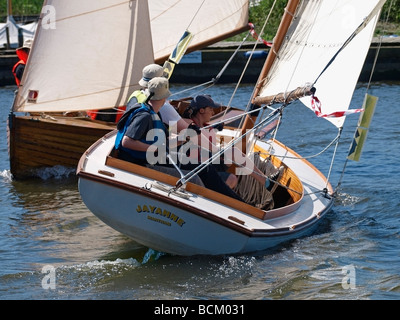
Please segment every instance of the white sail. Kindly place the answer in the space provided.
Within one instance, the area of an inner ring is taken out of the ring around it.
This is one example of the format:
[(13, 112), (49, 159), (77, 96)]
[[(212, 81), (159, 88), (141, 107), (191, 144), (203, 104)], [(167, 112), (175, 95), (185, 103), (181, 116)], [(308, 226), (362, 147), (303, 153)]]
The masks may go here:
[[(339, 0), (335, 1), (304, 1), (300, 4), (294, 22), (290, 28), (276, 60), (269, 73), (268, 78), (259, 95), (263, 97), (291, 90), (314, 82), (325, 67), (353, 33), (374, 10), (373, 16), (369, 24), (358, 33), (355, 37), (338, 55), (332, 64), (321, 76), (315, 84), (317, 90), (316, 95), (322, 103), (322, 113), (327, 114), (338, 111), (344, 111), (348, 109), (351, 101), (352, 95), (368, 51), (379, 14), (379, 10), (385, 1), (376, 0)], [(338, 118), (326, 118), (339, 128), (344, 124), (344, 117)], [(301, 100), (311, 109), (310, 97), (306, 97)]]
[(238, 33), (247, 28), (248, 20), (248, 14), (249, 0), (183, 0), (179, 1), (173, 0), (149, 0), (149, 6), (155, 59), (161, 63), (170, 55), (186, 28), (195, 36), (189, 47), (188, 52), (201, 48)]
[(126, 102), (127, 95), (138, 87), (137, 81), (141, 78), (143, 66), (153, 62), (153, 53), (147, 1), (98, 0), (83, 1), (79, 0), (47, 0), (44, 5), (50, 10), (42, 14), (36, 34), (33, 46), (19, 91), (14, 104), (14, 111), (36, 112), (57, 111), (72, 111), (109, 108), (122, 105)]
[[(192, 51), (239, 32), (246, 28), (248, 17), (248, 0), (225, 0), (221, 1), (207, 0), (138, 0), (134, 1), (112, 0), (93, 0), (77, 1), (48, 0), (43, 4), (54, 11), (55, 19), (55, 29), (50, 28), (50, 24), (40, 23), (22, 83), (14, 104), (13, 110), (17, 112), (60, 112), (110, 108), (124, 105), (130, 93), (139, 87), (138, 83), (144, 66), (155, 61), (162, 64), (170, 54), (187, 27), (195, 36), (187, 52)], [(42, 21), (51, 22), (51, 15), (42, 17)]]

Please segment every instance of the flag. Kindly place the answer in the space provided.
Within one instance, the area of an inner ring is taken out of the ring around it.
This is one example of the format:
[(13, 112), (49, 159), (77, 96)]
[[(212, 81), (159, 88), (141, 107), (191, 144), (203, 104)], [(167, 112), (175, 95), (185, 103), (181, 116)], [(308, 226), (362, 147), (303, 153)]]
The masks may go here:
[(378, 99), (378, 97), (373, 96), (366, 94), (363, 105), (362, 109), (364, 110), (359, 119), (358, 124), (349, 152), (347, 159), (355, 161), (359, 161), (364, 143), (366, 139), (369, 128), (375, 109), (376, 104)]
[(190, 31), (186, 30), (168, 59), (164, 64), (163, 66), (164, 70), (164, 76), (168, 79), (170, 78), (174, 69), (175, 65), (179, 63), (186, 51), (193, 37), (193, 35)]
[(337, 111), (327, 114), (323, 113), (322, 110), (322, 104), (318, 98), (312, 94), (311, 99), (311, 103), (312, 109), (316, 115), (317, 117), (324, 118), (330, 118), (341, 117), (356, 113), (362, 112), (363, 110), (362, 108), (358, 109), (353, 109), (342, 111)]
[(265, 45), (269, 47), (272, 47), (273, 43), (271, 42), (269, 42), (261, 38), (255, 31), (255, 27), (253, 23), (248, 23), (248, 24), (250, 28), (250, 32), (254, 39), (261, 42)]
[(359, 161), (361, 154), (362, 149), (367, 135), (368, 129), (358, 127), (356, 130), (353, 141), (350, 147), (349, 154), (347, 158), (354, 161)]
[(169, 58), (169, 61), (174, 62), (172, 63), (178, 64), (185, 53), (187, 48), (189, 45), (193, 37), (193, 34), (187, 30), (186, 30), (181, 38), (178, 43), (174, 50), (171, 54)]

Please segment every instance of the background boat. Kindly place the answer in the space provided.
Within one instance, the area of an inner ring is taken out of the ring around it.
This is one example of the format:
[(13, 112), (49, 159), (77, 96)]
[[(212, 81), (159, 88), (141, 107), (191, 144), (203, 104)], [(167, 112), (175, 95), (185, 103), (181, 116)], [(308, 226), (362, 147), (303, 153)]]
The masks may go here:
[(5, 22), (0, 24), (0, 86), (13, 85), (15, 84), (15, 79), (12, 70), (14, 66), (19, 60), (19, 59), (15, 51), (18, 47), (22, 47), (25, 40), (33, 39), (37, 26), (37, 17), (31, 17), (22, 21), (18, 17), (17, 22), (12, 13), (12, 0), (7, 0), (7, 14)]
[[(22, 86), (17, 93), (9, 119), (10, 165), (12, 174), (16, 179), (34, 176), (36, 169), (46, 166), (70, 165), (76, 154), (82, 153), (98, 138), (104, 135), (104, 126), (108, 125), (111, 131), (115, 126), (116, 110), (123, 108), (129, 95), (135, 90), (139, 88), (138, 81), (141, 77), (143, 67), (154, 62), (163, 63), (174, 49), (186, 27), (190, 26), (191, 31), (197, 35), (190, 44), (188, 52), (198, 49), (242, 31), (247, 28), (248, 9), (248, 0), (229, 1), (229, 6), (223, 1), (181, 1), (178, 5), (173, 1), (149, 1), (149, 8), (146, 1), (135, 2), (135, 7), (131, 8), (131, 1), (123, 1), (105, 0), (87, 3), (75, 1), (66, 8), (61, 0), (50, 0), (45, 5), (53, 6), (56, 13), (54, 20), (46, 13), (46, 21), (51, 21), (54, 25), (39, 25), (22, 82)], [(84, 112), (92, 109), (99, 110), (107, 109), (102, 115), (111, 118), (108, 124), (90, 121)], [(37, 127), (40, 131), (26, 135), (22, 128), (33, 130)], [(201, 7), (194, 21), (189, 18)], [(179, 23), (170, 24), (179, 15)], [(47, 140), (49, 136), (55, 137), (56, 142)], [(31, 127), (30, 122), (42, 123)], [(64, 160), (62, 150), (69, 156)], [(75, 137), (68, 134), (73, 130)], [(52, 121), (42, 121), (43, 117)], [(19, 115), (29, 113), (28, 117)], [(78, 141), (71, 144), (71, 139)], [(86, 145), (82, 150), (79, 145)], [(75, 158), (75, 166), (79, 159)], [(87, 139), (94, 136), (95, 140)], [(59, 124), (59, 129), (53, 130)]]

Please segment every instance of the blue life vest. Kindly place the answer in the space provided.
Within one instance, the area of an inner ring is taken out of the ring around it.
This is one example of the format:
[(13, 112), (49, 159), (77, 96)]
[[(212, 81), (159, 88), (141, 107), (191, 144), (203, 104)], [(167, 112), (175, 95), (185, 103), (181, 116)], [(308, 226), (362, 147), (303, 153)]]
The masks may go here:
[[(146, 104), (142, 103), (135, 108), (131, 110), (131, 111), (123, 126), (119, 128), (116, 138), (115, 143), (115, 150), (122, 150), (130, 155), (135, 158), (140, 159), (146, 159), (146, 152), (142, 151), (138, 151), (122, 147), (122, 140), (126, 132), (128, 127), (131, 123), (136, 115), (141, 112), (146, 112), (150, 113), (152, 117), (153, 129), (158, 129), (163, 131), (166, 140), (167, 134), (166, 129), (163, 123), (157, 113), (156, 113), (149, 107)], [(157, 135), (154, 139), (149, 141), (145, 138), (138, 140), (142, 142), (150, 145), (155, 143), (158, 139)]]

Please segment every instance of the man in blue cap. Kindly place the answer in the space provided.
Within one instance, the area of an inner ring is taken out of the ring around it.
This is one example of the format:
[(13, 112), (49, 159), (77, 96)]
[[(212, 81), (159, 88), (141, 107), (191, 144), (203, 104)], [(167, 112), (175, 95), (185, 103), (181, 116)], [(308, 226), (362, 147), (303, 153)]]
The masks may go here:
[[(211, 118), (214, 114), (215, 110), (221, 107), (221, 105), (217, 103), (208, 95), (199, 95), (194, 97), (184, 115), (184, 117), (190, 118), (198, 127), (202, 128), (201, 133), (202, 139), (200, 143), (202, 148), (206, 147), (209, 152), (209, 156), (220, 151), (220, 148), (216, 146), (217, 140), (215, 129), (210, 123)], [(236, 186), (238, 179), (235, 175), (226, 171), (229, 167), (227, 164), (237, 163), (244, 169), (243, 172), (250, 175), (260, 183), (266, 187), (268, 191), (271, 191), (276, 182), (280, 177), (284, 169), (283, 166), (267, 177), (261, 170), (259, 170), (252, 160), (244, 155), (238, 148), (234, 147), (230, 152), (225, 152), (221, 158), (220, 164), (216, 166), (221, 177), (232, 189)], [(208, 146), (204, 146), (204, 135), (208, 141)]]

